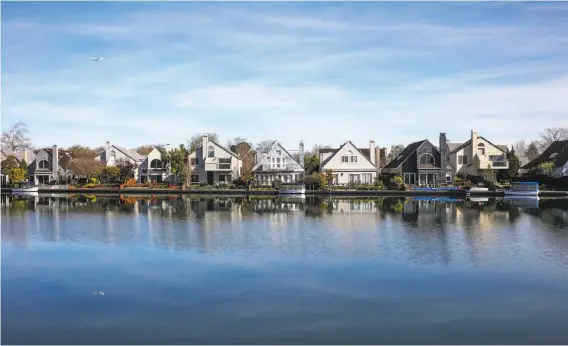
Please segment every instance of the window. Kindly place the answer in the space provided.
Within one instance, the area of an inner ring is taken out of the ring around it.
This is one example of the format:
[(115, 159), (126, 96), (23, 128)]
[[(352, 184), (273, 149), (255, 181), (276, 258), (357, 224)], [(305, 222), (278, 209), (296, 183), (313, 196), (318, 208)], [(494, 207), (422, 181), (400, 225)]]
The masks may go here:
[(371, 184), (372, 182), (372, 174), (368, 173), (370, 174), (363, 174), (363, 183), (366, 184)]
[(218, 168), (221, 169), (230, 169), (231, 165), (231, 158), (219, 158)]
[(41, 160), (38, 165), (38, 168), (41, 169), (50, 169), (50, 165), (48, 161), (45, 160)]
[(289, 177), (290, 176), (286, 175), (284, 177), (284, 182), (287, 183), (289, 182)]
[(158, 159), (155, 159), (151, 161), (150, 166), (151, 169), (162, 169), (162, 161)]
[(162, 175), (151, 175), (150, 177), (151, 181), (156, 181), (158, 183), (162, 183)]
[(360, 174), (350, 174), (349, 177), (349, 182), (354, 183), (360, 183), (361, 179), (360, 181)]
[(351, 161), (352, 163), (356, 163), (357, 161), (357, 156), (351, 156)]
[(426, 153), (421, 156), (419, 161), (420, 165), (435, 165), (435, 161), (433, 156), (431, 154), (427, 153)]
[(502, 155), (489, 155), (489, 160), (493, 162), (498, 161), (505, 161), (505, 157)]
[(277, 160), (277, 168), (280, 168), (282, 166), (280, 165), (281, 159), (279, 158), (277, 158), (276, 162)]
[(208, 157), (213, 158), (211, 157), (215, 157), (215, 148), (211, 145), (209, 146), (208, 147)]
[(116, 159), (116, 154), (115, 150), (111, 150), (110, 155), (110, 159), (111, 161), (115, 161)]
[(278, 156), (281, 156), (281, 150), (277, 150), (276, 153)]
[(460, 155), (462, 156), (458, 156), (458, 164), (462, 164), (466, 165), (468, 164), (467, 160), (467, 156), (465, 155)]
[(347, 156), (341, 156), (341, 162), (344, 163), (348, 163), (349, 161), (349, 157)]
[(414, 185), (416, 184), (416, 174), (414, 173), (404, 173), (404, 182), (405, 184)]
[(191, 183), (198, 183), (199, 181), (199, 175), (195, 174), (194, 174), (192, 175), (191, 176)]
[(195, 166), (197, 163), (197, 159), (195, 158), (191, 158), (190, 160), (190, 164), (191, 166)]
[(479, 143), (478, 146), (477, 151), (478, 149), (478, 154), (481, 155), (485, 155), (485, 145), (483, 143)]

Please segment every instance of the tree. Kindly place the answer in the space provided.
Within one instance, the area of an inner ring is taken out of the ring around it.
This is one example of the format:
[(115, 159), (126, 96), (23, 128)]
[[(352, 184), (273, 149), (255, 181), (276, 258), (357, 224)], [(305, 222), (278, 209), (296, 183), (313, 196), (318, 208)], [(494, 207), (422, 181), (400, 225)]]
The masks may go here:
[(542, 162), (542, 163), (538, 165), (538, 172), (543, 175), (549, 176), (553, 176), (552, 175), (555, 169), (555, 163), (552, 161), (545, 161), (547, 162)]
[(68, 165), (68, 169), (74, 174), (78, 176), (88, 176), (94, 174), (98, 171), (103, 170), (101, 169), (105, 167), (103, 163), (95, 160), (91, 157), (80, 157), (76, 158), (72, 158)]
[(103, 183), (115, 183), (120, 182), (121, 176), (121, 171), (119, 167), (111, 166), (107, 167), (106, 167), (101, 170), (98, 176), (98, 180), (99, 180)]
[(18, 183), (22, 182), (26, 179), (27, 175), (27, 171), (23, 169), (19, 168), (12, 168), (8, 171), (8, 175), (11, 183)]
[(489, 182), (495, 182), (496, 180), (496, 174), (494, 170), (490, 169), (485, 169), (487, 170), (483, 170), (482, 175), (484, 181)]
[(201, 146), (203, 136), (208, 136), (210, 140), (218, 143), (218, 135), (215, 133), (203, 133), (201, 134), (197, 134), (193, 136), (187, 141), (188, 143), (189, 153), (193, 152), (194, 151)]
[(236, 152), (236, 146), (241, 143), (248, 143), (248, 141), (244, 138), (239, 137), (235, 137), (233, 140), (229, 140), (227, 143), (227, 149), (228, 147), (231, 151)]
[(252, 148), (250, 144), (246, 142), (241, 142), (233, 146), (232, 151), (236, 153), (242, 160), (242, 170), (241, 175), (250, 175), (252, 172), (252, 168), (254, 167), (255, 163), (256, 152)]
[(525, 155), (525, 153), (527, 149), (526, 144), (524, 140), (520, 140), (515, 143), (513, 148), (515, 152), (520, 154), (521, 155)]
[(325, 175), (320, 173), (312, 173), (314, 174), (307, 175), (302, 178), (302, 182), (305, 184), (307, 189), (312, 190), (319, 190), (324, 187), (328, 185), (328, 182)]
[(147, 155), (157, 146), (153, 145), (143, 145), (136, 148), (136, 152), (141, 155)]
[(319, 156), (316, 152), (312, 154), (306, 155), (304, 158), (304, 165), (305, 171), (307, 175), (310, 175), (317, 172), (319, 168), (320, 163)]
[(525, 154), (530, 161), (532, 161), (537, 158), (540, 154), (536, 141), (535, 143), (534, 141), (530, 143), (525, 152)]
[(256, 145), (256, 151), (259, 155), (260, 154), (268, 153), (272, 147), (272, 146), (275, 141), (271, 139), (267, 139), (262, 141)]
[(516, 150), (512, 149), (507, 155), (507, 159), (509, 164), (509, 168), (505, 171), (505, 179), (507, 180), (511, 180), (515, 178), (518, 174), (521, 164), (519, 159), (516, 154)]
[(23, 169), (27, 171), (28, 169), (28, 165), (24, 159), (23, 159), (20, 161), (19, 168)]
[(70, 154), (71, 158), (93, 158), (105, 149), (103, 147), (93, 148), (86, 146), (78, 145), (74, 145), (69, 147), (65, 150)]
[(405, 148), (404, 145), (392, 145), (391, 148), (390, 152), (387, 157), (387, 164), (394, 160)]
[(120, 178), (122, 181), (126, 181), (127, 179), (134, 178), (134, 173), (137, 166), (133, 163), (129, 161), (125, 160), (118, 160), (116, 163), (116, 167), (118, 167), (120, 174)]
[(187, 184), (189, 176), (187, 161), (188, 157), (188, 152), (184, 146), (185, 145), (180, 145), (179, 148), (176, 148), (168, 152), (163, 152), (163, 161), (170, 166), (170, 170), (172, 174), (178, 175), (179, 181), (183, 184)]
[(331, 169), (327, 169), (325, 172), (325, 176), (327, 181), (327, 183), (330, 187), (333, 183), (333, 173)]
[(2, 133), (1, 141), (3, 148), (8, 148), (14, 151), (31, 148), (31, 141), (28, 136), (28, 132), (27, 125), (22, 122), (18, 122), (10, 127)]
[(1, 170), (2, 174), (8, 174), (9, 170), (13, 168), (18, 168), (19, 166), (17, 159), (13, 156), (8, 156), (6, 159), (2, 160), (1, 165)]
[(546, 128), (544, 131), (540, 133), (541, 140), (539, 142), (539, 149), (542, 151), (546, 150), (554, 141), (564, 140), (568, 140), (568, 128)]

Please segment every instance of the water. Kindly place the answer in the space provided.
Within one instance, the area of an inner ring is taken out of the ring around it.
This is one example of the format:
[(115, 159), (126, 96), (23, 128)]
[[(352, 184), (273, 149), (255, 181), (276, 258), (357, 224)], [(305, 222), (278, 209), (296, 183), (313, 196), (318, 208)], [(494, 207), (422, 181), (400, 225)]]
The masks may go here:
[(556, 199), (535, 201), (507, 200), (453, 201), (394, 198), (370, 200), (203, 198), (152, 198), (76, 196), (15, 198), (2, 195), (2, 343), (8, 344), (341, 344), (566, 344), (568, 335), (568, 201)]

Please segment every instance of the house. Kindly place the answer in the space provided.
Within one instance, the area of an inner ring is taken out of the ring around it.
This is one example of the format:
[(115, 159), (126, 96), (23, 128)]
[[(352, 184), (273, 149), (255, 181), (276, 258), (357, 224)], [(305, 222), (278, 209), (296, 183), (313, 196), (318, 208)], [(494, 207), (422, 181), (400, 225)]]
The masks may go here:
[(143, 160), (139, 165), (138, 172), (138, 177), (137, 181), (140, 183), (144, 183), (148, 181), (154, 181), (158, 183), (166, 183), (177, 184), (177, 175), (171, 175), (170, 164), (166, 164), (163, 155), (171, 150), (170, 145), (166, 144), (164, 148), (154, 148)]
[(568, 140), (553, 141), (548, 148), (540, 155), (532, 161), (528, 163), (521, 167), (521, 172), (526, 173), (538, 167), (542, 163), (550, 161), (554, 162), (555, 169), (552, 173), (552, 177), (563, 177), (568, 176)]
[(67, 152), (59, 149), (57, 145), (55, 145), (51, 148), (45, 148), (36, 153), (34, 160), (28, 165), (29, 181), (37, 185), (54, 183), (71, 175), (67, 169), (67, 166), (71, 159), (71, 155)]
[(320, 166), (319, 171), (324, 174), (330, 169), (333, 177), (332, 185), (345, 185), (352, 183), (373, 184), (377, 174), (377, 164), (379, 161), (378, 157), (380, 154), (379, 148), (376, 147), (374, 141), (370, 140), (369, 148), (357, 148), (351, 141), (347, 141), (337, 149), (319, 149)]
[[(25, 149), (13, 151), (13, 150), (5, 148), (0, 149), (0, 163), (9, 157), (12, 156), (15, 158), (18, 164), (24, 163), (29, 166), (30, 163), (35, 159), (35, 155), (32, 149)], [(0, 173), (1, 184), (3, 185), (8, 184), (9, 180), (8, 176), (1, 172)]]
[(107, 141), (104, 150), (95, 157), (95, 160), (103, 163), (107, 166), (115, 166), (120, 165), (121, 162), (129, 162), (135, 165), (134, 178), (139, 182), (139, 167), (146, 158), (146, 156), (140, 154), (134, 150), (124, 148), (115, 144), (111, 145), (109, 141)]
[(302, 142), (300, 142), (299, 149), (299, 160), (296, 160), (293, 155), (289, 152), (277, 141), (275, 141), (270, 149), (268, 153), (264, 153), (257, 161), (252, 170), (254, 178), (260, 185), (270, 185), (276, 180), (286, 183), (298, 181), (303, 175), (305, 171), (303, 161), (304, 163), (304, 146)]
[(409, 144), (403, 151), (382, 169), (382, 173), (393, 173), (398, 170), (402, 173), (404, 183), (410, 185), (452, 184), (455, 174), (455, 167), (450, 163), (449, 148), (445, 133), (440, 133), (439, 138), (439, 147), (434, 146), (430, 141), (426, 139)]
[(457, 175), (466, 176), (481, 176), (484, 170), (490, 169), (493, 170), (505, 170), (509, 168), (507, 157), (508, 147), (505, 145), (496, 145), (478, 134), (475, 130), (471, 130), (471, 139), (463, 143), (449, 143), (450, 155), (450, 162), (455, 167)]
[(201, 145), (195, 150), (188, 155), (189, 169), (192, 184), (205, 183), (212, 185), (221, 183), (228, 184), (241, 175), (242, 161), (239, 156), (227, 148), (210, 139), (208, 136), (202, 136), (201, 141)]

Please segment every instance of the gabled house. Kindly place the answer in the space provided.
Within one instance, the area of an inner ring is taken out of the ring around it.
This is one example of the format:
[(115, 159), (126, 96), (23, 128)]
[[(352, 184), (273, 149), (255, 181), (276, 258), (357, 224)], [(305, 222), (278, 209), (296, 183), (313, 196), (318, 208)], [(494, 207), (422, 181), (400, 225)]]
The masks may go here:
[(540, 155), (532, 161), (520, 167), (522, 173), (527, 173), (534, 169), (538, 168), (540, 164), (545, 162), (552, 161), (554, 164), (555, 169), (552, 173), (552, 177), (563, 177), (568, 176), (568, 140), (563, 140), (559, 141), (555, 141)]
[(450, 163), (449, 150), (445, 132), (439, 134), (439, 147), (434, 146), (430, 141), (426, 139), (409, 144), (403, 151), (382, 169), (382, 173), (393, 173), (398, 170), (402, 173), (404, 183), (410, 185), (423, 185), (446, 184), (451, 184), (454, 179), (455, 167)]
[(377, 168), (379, 149), (375, 146), (375, 142), (371, 140), (368, 148), (357, 148), (351, 141), (347, 141), (337, 149), (320, 149), (319, 154), (320, 164), (319, 171), (324, 174), (330, 169), (333, 177), (332, 185), (346, 185), (352, 183), (373, 184), (377, 174)]
[(166, 164), (163, 155), (171, 150), (170, 146), (169, 144), (162, 148), (154, 148), (144, 159), (140, 164), (138, 170), (138, 177), (137, 181), (140, 183), (144, 183), (148, 181), (154, 181), (158, 183), (166, 183), (177, 184), (177, 176), (171, 174), (170, 163)]
[[(33, 150), (29, 149), (18, 150), (14, 151), (10, 149), (5, 148), (1, 148), (0, 153), (0, 163), (6, 159), (11, 156), (15, 158), (18, 164), (20, 164), (23, 162), (28, 166), (34, 161), (35, 157)], [(0, 172), (1, 185), (7, 184), (9, 181), (8, 175), (6, 175), (2, 172)]]
[(146, 159), (146, 156), (140, 154), (134, 150), (124, 148), (120, 146), (116, 145), (111, 145), (109, 141), (107, 141), (104, 150), (95, 157), (95, 160), (103, 163), (107, 166), (117, 166), (121, 161), (130, 162), (136, 166), (134, 173), (134, 178), (139, 182), (139, 167), (142, 162)]
[(495, 144), (483, 137), (478, 135), (476, 131), (472, 130), (470, 139), (463, 143), (449, 143), (450, 153), (450, 160), (452, 164), (456, 169), (456, 174), (463, 176), (481, 176), (483, 171), (488, 169), (495, 170), (505, 170), (509, 168), (507, 157), (508, 149), (507, 145), (499, 145)]
[(207, 136), (202, 136), (201, 145), (195, 150), (188, 155), (189, 169), (191, 176), (191, 183), (195, 184), (200, 183), (206, 183), (210, 185), (221, 184), (228, 184), (241, 175), (242, 161), (238, 155), (227, 148), (212, 140)]
[(55, 145), (51, 148), (41, 149), (35, 156), (34, 160), (29, 165), (28, 169), (29, 177), (29, 181), (37, 185), (48, 184), (56, 182), (62, 178), (68, 177), (70, 173), (68, 172), (67, 167), (71, 159), (71, 156), (67, 151), (59, 150), (57, 145)]
[(296, 160), (293, 155), (289, 152), (276, 140), (272, 145), (269, 152), (263, 154), (257, 161), (252, 170), (254, 178), (260, 185), (270, 185), (276, 180), (286, 183), (295, 182), (299, 181), (305, 172), (304, 167), (304, 146), (302, 142), (300, 142), (299, 149), (299, 160)]

